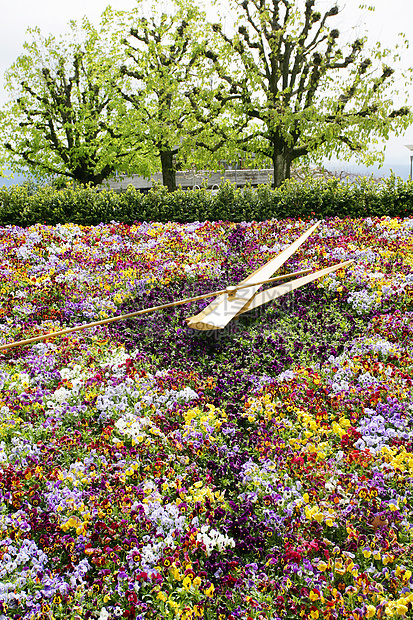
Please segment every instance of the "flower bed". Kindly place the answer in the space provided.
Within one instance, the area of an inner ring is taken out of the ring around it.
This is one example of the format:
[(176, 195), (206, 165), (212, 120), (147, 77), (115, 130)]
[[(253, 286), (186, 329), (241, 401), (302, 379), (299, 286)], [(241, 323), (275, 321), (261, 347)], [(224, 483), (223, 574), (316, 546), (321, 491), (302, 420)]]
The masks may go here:
[[(285, 266), (287, 272), (308, 267), (320, 268), (353, 257), (350, 267), (279, 300), (254, 315), (245, 315), (220, 333), (191, 333), (183, 319), (200, 310), (208, 300), (2, 352), (0, 375), (0, 618), (49, 619), (217, 619), (224, 620), (413, 617), (413, 439), (412, 374), (413, 220), (369, 219), (325, 221)], [(247, 224), (217, 223), (74, 226), (1, 228), (1, 343), (222, 288), (240, 280), (308, 229), (310, 222), (286, 220)]]

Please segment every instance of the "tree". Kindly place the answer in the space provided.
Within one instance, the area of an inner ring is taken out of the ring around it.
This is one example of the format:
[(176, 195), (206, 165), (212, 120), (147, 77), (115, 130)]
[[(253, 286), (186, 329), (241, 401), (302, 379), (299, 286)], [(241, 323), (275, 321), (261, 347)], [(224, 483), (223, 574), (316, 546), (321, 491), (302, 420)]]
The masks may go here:
[[(148, 17), (142, 16), (145, 8), (141, 2), (134, 11), (116, 13), (115, 18), (121, 27), (119, 33), (127, 58), (121, 69), (125, 79), (119, 90), (134, 112), (129, 112), (130, 132), (160, 163), (164, 185), (171, 191), (176, 190), (176, 158), (187, 161), (187, 156), (195, 159), (196, 135), (201, 132), (205, 138), (205, 125), (200, 126), (188, 95), (189, 91), (193, 102), (196, 93), (196, 101), (207, 98), (209, 65), (202, 53), (203, 45), (205, 17), (195, 5), (182, 2), (171, 5), (173, 11), (172, 15), (158, 14), (154, 6)], [(106, 19), (113, 22), (114, 17), (108, 10)]]
[(379, 138), (387, 138), (390, 130), (399, 133), (412, 122), (412, 114), (405, 105), (398, 108), (393, 107), (391, 88), (394, 81), (394, 70), (385, 63), (391, 52), (376, 46), (365, 56), (366, 38), (358, 38), (349, 45), (339, 45), (339, 31), (330, 27), (330, 22), (339, 12), (335, 4), (322, 14), (315, 7), (315, 0), (306, 0), (304, 5), (300, 5), (299, 0), (233, 0), (232, 4), (240, 16), (233, 35), (227, 34), (220, 23), (212, 25), (217, 38), (204, 52), (212, 62), (219, 81), (214, 98), (222, 107), (231, 106), (232, 115), (240, 122), (249, 122), (249, 134), (243, 136), (241, 142), (263, 159), (269, 158), (274, 164), (274, 186), (279, 186), (290, 174), (292, 162), (298, 158), (345, 157), (355, 153), (367, 163), (381, 159), (383, 154), (370, 152), (368, 146)]
[(30, 29), (31, 42), (25, 44), (25, 53), (18, 58), (6, 74), (7, 86), (12, 98), (0, 115), (0, 126), (5, 158), (14, 171), (29, 171), (38, 176), (58, 175), (83, 183), (100, 184), (116, 171), (147, 170), (149, 165), (136, 151), (131, 151), (126, 127), (123, 101), (119, 97), (115, 87), (118, 74), (117, 59), (113, 49), (109, 50), (103, 37), (85, 18), (80, 27), (74, 22), (70, 22), (71, 30), (69, 35), (58, 40), (53, 35), (43, 39), (38, 29)]

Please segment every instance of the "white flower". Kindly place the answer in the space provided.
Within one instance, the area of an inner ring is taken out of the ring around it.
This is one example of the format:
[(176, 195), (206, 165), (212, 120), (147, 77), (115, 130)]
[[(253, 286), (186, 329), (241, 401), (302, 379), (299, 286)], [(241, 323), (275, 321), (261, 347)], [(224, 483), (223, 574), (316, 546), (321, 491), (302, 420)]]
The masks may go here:
[(235, 546), (235, 540), (232, 538), (222, 534), (218, 531), (214, 529), (210, 529), (207, 533), (209, 526), (203, 525), (197, 535), (197, 541), (203, 543), (205, 546), (208, 557), (215, 548), (221, 551), (225, 548)]
[(368, 372), (366, 372), (358, 377), (358, 382), (363, 385), (371, 385), (375, 383), (377, 383), (377, 379), (374, 377)]
[(109, 614), (105, 607), (104, 606), (101, 610), (98, 620), (106, 620), (109, 618)]
[(182, 399), (186, 401), (194, 400), (198, 398), (198, 394), (193, 390), (189, 387), (185, 387), (185, 388), (181, 390), (176, 393), (176, 398), (178, 399)]
[(67, 380), (71, 378), (72, 376), (72, 369), (65, 367), (66, 368), (62, 368), (59, 372), (62, 380)]
[(53, 397), (56, 401), (60, 403), (65, 402), (68, 400), (71, 394), (71, 391), (63, 387), (60, 388), (54, 392)]

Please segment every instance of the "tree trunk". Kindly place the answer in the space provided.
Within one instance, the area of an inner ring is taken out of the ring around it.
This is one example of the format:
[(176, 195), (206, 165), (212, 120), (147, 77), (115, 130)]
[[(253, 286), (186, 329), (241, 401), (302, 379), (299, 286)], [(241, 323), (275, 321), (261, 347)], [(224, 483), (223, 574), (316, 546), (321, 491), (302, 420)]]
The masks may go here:
[(273, 157), (273, 166), (274, 170), (273, 177), (273, 187), (279, 187), (286, 179), (290, 178), (291, 166), (291, 158), (290, 153), (286, 150), (279, 151), (274, 150)]
[(84, 185), (91, 184), (89, 185), (96, 186), (101, 185), (105, 179), (109, 177), (113, 171), (110, 167), (106, 166), (100, 173), (96, 173), (91, 170), (86, 166), (79, 166), (73, 170), (73, 177), (74, 181)]
[(170, 149), (166, 151), (161, 151), (160, 154), (162, 170), (162, 175), (163, 183), (167, 188), (169, 192), (173, 192), (177, 190), (176, 183), (176, 171), (173, 160), (173, 153)]

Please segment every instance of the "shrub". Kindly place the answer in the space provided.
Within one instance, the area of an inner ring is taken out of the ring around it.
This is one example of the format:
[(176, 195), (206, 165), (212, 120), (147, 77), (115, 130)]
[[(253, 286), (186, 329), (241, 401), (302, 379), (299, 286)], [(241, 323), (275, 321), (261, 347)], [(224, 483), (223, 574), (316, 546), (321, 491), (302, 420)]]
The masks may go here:
[(111, 190), (98, 190), (90, 186), (66, 187), (60, 190), (50, 186), (40, 187), (33, 193), (27, 185), (13, 186), (0, 188), (0, 224), (26, 227), (36, 223), (45, 223), (51, 225), (70, 222), (85, 225), (93, 225), (115, 221), (131, 224), (135, 221), (181, 222), (226, 220), (235, 222), (248, 221), (262, 221), (273, 218), (279, 219), (291, 217), (296, 218), (358, 217), (377, 216), (405, 217), (413, 215), (413, 181), (405, 182), (393, 175), (377, 185), (372, 179), (364, 178), (355, 183), (345, 183), (337, 179), (328, 180), (308, 178), (303, 182), (292, 179), (288, 180), (279, 188), (272, 189), (267, 185), (260, 186), (255, 190), (248, 186), (241, 190), (228, 182), (222, 184), (215, 195), (204, 188), (192, 191), (179, 190), (169, 194), (164, 186), (157, 184), (145, 195), (131, 186), (122, 194)]

